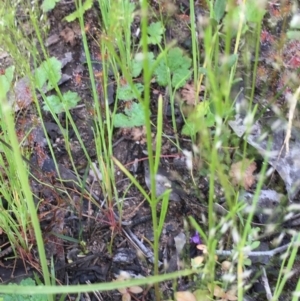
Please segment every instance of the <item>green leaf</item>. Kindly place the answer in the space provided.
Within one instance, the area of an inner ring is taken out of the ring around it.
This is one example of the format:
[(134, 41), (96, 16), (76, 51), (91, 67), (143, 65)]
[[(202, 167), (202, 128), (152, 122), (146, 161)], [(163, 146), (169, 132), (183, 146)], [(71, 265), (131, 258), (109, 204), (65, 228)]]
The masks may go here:
[(256, 23), (261, 22), (261, 21), (263, 17), (266, 12), (265, 8), (264, 10), (260, 2), (256, 0), (248, 0), (245, 5), (246, 21)]
[(14, 73), (15, 67), (13, 66), (11, 66), (6, 69), (4, 74), (0, 75), (0, 98), (5, 98), (7, 93), (11, 88)]
[(52, 96), (47, 96), (47, 102), (44, 103), (43, 109), (46, 111), (53, 111), (55, 113), (59, 113), (64, 111), (64, 109), (59, 97), (55, 95), (50, 95)]
[(223, 21), (224, 27), (224, 31), (229, 33), (233, 38), (237, 33), (241, 16), (245, 15), (242, 26), (242, 34), (245, 34), (249, 29), (249, 23), (260, 23), (266, 11), (262, 7), (259, 1), (253, 0), (248, 0), (245, 5), (245, 10), (241, 4), (233, 8), (232, 11), (225, 16)]
[[(34, 295), (25, 295), (12, 294), (8, 295), (4, 295), (3, 297), (3, 301), (46, 301), (48, 300), (47, 295), (38, 294)], [(20, 283), (20, 286), (36, 286), (36, 284), (34, 280), (30, 278), (25, 278), (27, 279), (23, 279)], [(18, 289), (18, 285), (14, 283), (9, 283), (9, 285), (13, 285), (16, 286), (16, 293)]]
[(65, 107), (69, 109), (73, 108), (79, 103), (81, 99), (77, 92), (67, 91), (69, 92), (64, 93), (63, 96), (63, 100), (65, 103)]
[(160, 62), (160, 63), (156, 68), (154, 72), (154, 75), (156, 75), (156, 79), (159, 85), (162, 86), (167, 86), (168, 84), (169, 79), (169, 75), (167, 67), (165, 63), (164, 62)]
[(219, 23), (222, 18), (223, 18), (225, 11), (227, 0), (217, 0), (215, 1), (214, 10), (214, 14), (215, 20)]
[(182, 129), (182, 134), (188, 136), (193, 136), (197, 134), (201, 129), (203, 129), (204, 124), (208, 127), (214, 125), (215, 121), (214, 116), (210, 111), (209, 107), (209, 103), (207, 100), (206, 102), (202, 102), (197, 105), (187, 118), (185, 123)]
[(252, 266), (252, 260), (251, 262), (250, 258), (244, 258), (243, 260), (243, 264), (246, 266)]
[(260, 241), (255, 241), (251, 243), (251, 250), (254, 250), (258, 248), (260, 244)]
[(203, 116), (205, 116), (209, 111), (209, 102), (207, 101), (199, 103), (197, 106), (196, 106), (194, 111), (193, 112), (195, 117), (197, 118)]
[(209, 127), (207, 128), (214, 126), (215, 124), (215, 115), (213, 113), (209, 112), (208, 113), (205, 119), (205, 123), (206, 127)]
[(121, 100), (127, 101), (135, 99), (139, 97), (144, 90), (144, 85), (140, 84), (142, 83), (137, 83), (133, 85), (136, 87), (134, 88), (136, 88), (139, 95), (137, 95), (129, 84), (122, 86), (118, 87), (117, 94), (117, 98)]
[(80, 100), (80, 99), (79, 95), (75, 92), (68, 91), (62, 95), (64, 100), (60, 101), (62, 100), (58, 97), (59, 96), (53, 95), (47, 97), (47, 102), (44, 103), (43, 108), (46, 111), (50, 111), (56, 114), (58, 114), (65, 111), (75, 107)]
[(170, 49), (166, 56), (166, 57), (161, 60), (154, 72), (157, 81), (159, 85), (163, 86), (167, 86), (171, 76), (171, 83), (173, 87), (179, 88), (184, 86), (191, 73), (190, 69), (191, 65), (191, 59), (183, 53), (181, 49), (177, 47)]
[[(131, 74), (132, 72), (132, 77), (136, 78), (137, 77), (140, 75), (143, 69), (143, 61), (144, 55), (141, 53), (137, 53), (134, 58), (134, 59), (132, 63), (132, 69)], [(150, 52), (147, 54), (149, 62), (149, 66), (150, 68), (153, 66), (155, 59), (154, 61), (154, 56), (153, 52)]]
[(64, 18), (67, 22), (71, 22), (78, 18), (82, 15), (89, 9), (91, 8), (93, 4), (93, 0), (86, 0), (83, 4), (81, 9), (79, 8), (74, 12), (70, 14)]
[(295, 30), (291, 30), (287, 32), (287, 38), (290, 39), (300, 40), (300, 31)]
[(237, 54), (234, 54), (230, 55), (227, 59), (225, 64), (228, 68), (232, 68), (235, 63), (237, 62), (238, 56)]
[(194, 122), (186, 121), (182, 129), (182, 135), (190, 136), (192, 137), (196, 135), (199, 130), (200, 132), (201, 127), (202, 126), (200, 126), (196, 123)]
[(45, 12), (47, 12), (51, 10), (55, 7), (56, 3), (60, 1), (58, 0), (44, 0), (42, 4), (42, 10)]
[(160, 44), (162, 40), (162, 36), (165, 30), (165, 29), (162, 24), (163, 23), (159, 21), (159, 22), (152, 23), (148, 26), (147, 30), (148, 38), (148, 44), (152, 44), (155, 45)]
[(202, 289), (198, 289), (194, 291), (193, 294), (196, 298), (197, 301), (210, 301), (212, 300), (210, 296), (211, 296), (211, 294), (209, 290), (207, 288), (206, 290)]
[(114, 126), (118, 128), (123, 128), (130, 127), (141, 126), (145, 124), (145, 120), (144, 111), (143, 107), (141, 103), (137, 103), (133, 102), (132, 103), (130, 108), (125, 108), (125, 114), (121, 113), (115, 115), (114, 122)]
[(200, 74), (208, 75), (207, 74), (207, 69), (202, 67), (201, 68), (200, 66), (198, 70)]
[(189, 69), (181, 68), (183, 69), (177, 68), (179, 69), (175, 72), (174, 73), (172, 79), (172, 86), (178, 88), (184, 86), (191, 75), (191, 71)]
[(57, 84), (61, 77), (61, 70), (62, 66), (61, 62), (56, 59), (55, 57), (50, 57), (52, 58), (48, 59), (41, 64), (36, 70), (34, 76), (35, 76), (35, 80), (36, 86), (38, 89), (42, 89), (44, 85), (48, 82), (47, 89), (48, 90), (54, 89), (53, 88), (55, 84)]
[(30, 278), (25, 278), (27, 279), (24, 279), (19, 283), (23, 286), (35, 286), (36, 284), (34, 280)]
[(172, 69), (172, 70), (176, 70), (182, 67), (186, 68), (186, 69), (190, 68), (191, 64), (191, 60), (188, 56), (184, 55), (183, 51), (180, 48), (176, 47), (174, 48), (172, 48), (168, 53), (167, 60), (168, 58), (168, 67)]

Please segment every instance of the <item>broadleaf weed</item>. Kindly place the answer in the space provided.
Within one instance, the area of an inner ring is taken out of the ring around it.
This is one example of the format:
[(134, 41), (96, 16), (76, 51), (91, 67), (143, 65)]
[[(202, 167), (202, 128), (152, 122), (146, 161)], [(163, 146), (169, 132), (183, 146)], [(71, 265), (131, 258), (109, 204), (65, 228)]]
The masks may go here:
[(167, 86), (170, 81), (173, 88), (179, 88), (185, 85), (186, 81), (187, 81), (191, 74), (191, 59), (183, 53), (181, 49), (177, 47), (171, 49), (167, 52), (166, 57), (160, 61), (159, 65), (154, 69), (154, 74), (159, 85), (163, 86)]
[(75, 107), (81, 99), (80, 98), (77, 92), (73, 92), (69, 91), (67, 92), (62, 94), (62, 100), (57, 96), (55, 95), (47, 96), (43, 108), (46, 111), (51, 111), (56, 114), (58, 114), (62, 112), (64, 112)]
[(148, 44), (156, 45), (160, 45), (162, 41), (163, 35), (165, 31), (165, 29), (163, 25), (162, 26), (162, 22), (158, 21), (150, 24), (147, 31), (148, 35)]
[(43, 64), (41, 64), (35, 71), (35, 82), (37, 89), (42, 90), (45, 84), (47, 84), (47, 88), (46, 89), (47, 91), (53, 89), (55, 84), (57, 84), (61, 77), (61, 71), (62, 65), (60, 61), (53, 57), (52, 57), (41, 63)]
[(116, 114), (114, 118), (114, 126), (118, 128), (119, 127), (128, 127), (128, 128), (141, 126), (145, 124), (145, 119), (143, 105), (142, 107), (141, 103), (132, 102), (132, 103), (128, 105), (128, 109), (127, 106), (124, 110), (125, 114), (121, 113)]

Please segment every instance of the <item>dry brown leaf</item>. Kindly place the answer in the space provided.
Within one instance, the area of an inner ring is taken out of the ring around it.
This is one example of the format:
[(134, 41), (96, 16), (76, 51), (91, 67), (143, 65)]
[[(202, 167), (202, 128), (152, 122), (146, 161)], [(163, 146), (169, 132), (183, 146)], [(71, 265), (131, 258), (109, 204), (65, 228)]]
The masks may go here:
[(181, 91), (181, 95), (183, 100), (186, 101), (187, 104), (191, 105), (195, 105), (195, 93), (196, 93), (193, 85), (187, 84), (186, 84)]
[(163, 13), (169, 16), (173, 16), (174, 14), (178, 12), (178, 6), (173, 3), (175, 1), (167, 0), (161, 0), (160, 3), (161, 9)]
[[(218, 285), (214, 285), (213, 288), (213, 295), (218, 298), (220, 298), (216, 300), (221, 301), (234, 301), (238, 300), (237, 296), (236, 295), (236, 291), (234, 290), (229, 290), (226, 292), (219, 286)], [(211, 292), (212, 290), (212, 285), (208, 285), (208, 288)]]
[(123, 77), (121, 77), (119, 81), (120, 85), (120, 86), (124, 86), (127, 85), (127, 80)]
[(26, 108), (32, 103), (33, 99), (32, 91), (31, 90), (30, 81), (28, 77), (23, 77), (15, 83), (15, 85), (13, 91), (9, 91), (9, 103), (13, 104), (14, 110), (14, 111), (18, 111)]
[(225, 300), (231, 301), (235, 301), (239, 299), (238, 298), (236, 295), (236, 291), (234, 290), (230, 290), (226, 292), (225, 295), (226, 300), (225, 298)]
[(213, 293), (215, 297), (222, 298), (224, 296), (225, 292), (220, 286), (216, 285), (214, 285), (214, 288)]
[(71, 43), (69, 44), (73, 47), (76, 43), (76, 39), (75, 41), (76, 36), (74, 31), (69, 27), (65, 27), (60, 33), (60, 36), (64, 39), (66, 43)]
[(27, 36), (33, 33), (34, 29), (34, 28), (31, 23), (32, 22), (26, 21), (25, 22), (20, 24), (20, 25), (23, 30), (25, 35)]
[(232, 180), (232, 184), (235, 185), (242, 185), (246, 190), (250, 189), (253, 184), (255, 183), (256, 179), (253, 173), (256, 169), (257, 167), (255, 162), (251, 162), (250, 160), (246, 159), (247, 160), (237, 162), (231, 165), (231, 168), (229, 174)]
[(203, 254), (207, 254), (207, 246), (202, 244), (200, 244), (196, 246), (196, 248), (204, 252), (203, 253)]
[[(127, 288), (121, 288), (117, 290), (122, 294), (122, 301), (129, 301), (131, 300), (131, 296), (129, 292), (130, 292), (134, 294), (138, 294), (143, 292), (143, 288), (142, 288), (138, 286), (130, 286)], [(112, 280), (116, 282), (121, 282), (126, 281), (131, 279), (130, 274), (126, 272), (121, 272), (115, 280)]]
[(230, 267), (231, 269), (232, 263), (232, 262), (226, 260), (221, 263), (221, 267), (222, 271), (229, 271)]
[(127, 292), (124, 294), (122, 294), (122, 301), (131, 301), (131, 295)]
[(131, 136), (134, 141), (140, 141), (141, 144), (145, 144), (146, 142), (146, 130), (145, 126), (141, 126), (143, 127), (135, 127), (131, 129)]
[(53, 34), (47, 38), (45, 44), (45, 46), (49, 47), (50, 46), (57, 43), (57, 41), (58, 43), (60, 39), (58, 34)]
[(138, 286), (130, 286), (128, 290), (132, 293), (137, 294), (142, 293), (143, 292), (143, 288), (142, 288)]
[(193, 259), (194, 263), (197, 267), (198, 266), (202, 264), (204, 260), (204, 256), (198, 256), (194, 258)]
[(180, 301), (197, 301), (195, 296), (191, 292), (187, 291), (182, 291), (180, 292), (176, 292), (175, 295), (175, 300)]
[[(205, 259), (211, 255), (208, 253), (207, 246), (203, 244), (198, 244), (196, 247), (197, 249), (202, 251), (202, 252), (205, 257)], [(216, 255), (214, 255), (215, 262), (216, 261), (218, 260), (218, 256)]]
[(120, 134), (122, 136), (127, 136), (128, 137), (131, 133), (131, 129), (129, 128), (120, 128), (119, 132), (117, 133)]
[(118, 291), (123, 295), (127, 293), (127, 288), (119, 288)]
[(75, 23), (77, 22), (72, 23), (72, 27), (71, 25), (73, 31), (74, 31), (76, 37), (80, 37), (82, 36), (81, 29), (79, 22)]
[[(195, 105), (197, 101), (196, 101), (195, 97), (196, 93), (196, 91), (193, 85), (187, 83), (182, 89), (181, 92), (182, 99), (187, 103), (185, 104), (191, 105)], [(199, 92), (204, 90), (204, 86), (201, 86)]]

